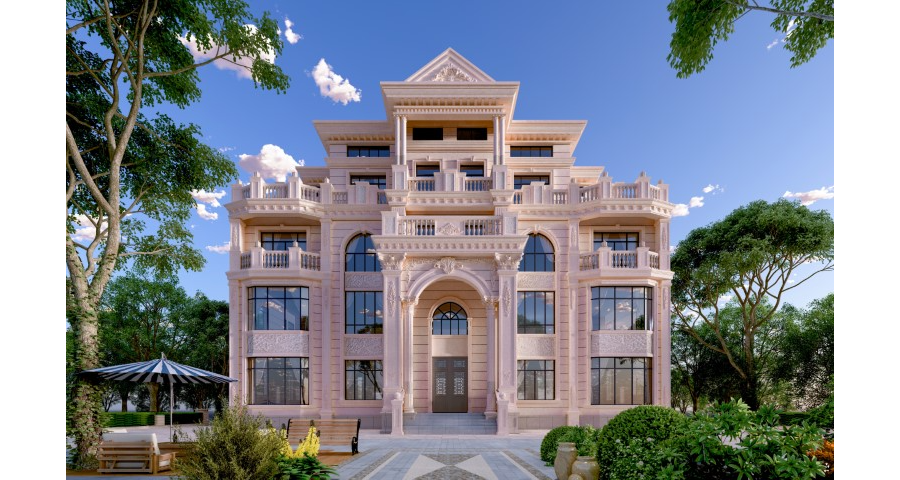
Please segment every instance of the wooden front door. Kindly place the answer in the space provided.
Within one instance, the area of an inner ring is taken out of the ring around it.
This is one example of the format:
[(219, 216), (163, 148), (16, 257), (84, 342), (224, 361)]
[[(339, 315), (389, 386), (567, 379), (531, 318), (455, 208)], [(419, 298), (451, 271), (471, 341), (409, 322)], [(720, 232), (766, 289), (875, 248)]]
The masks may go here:
[(432, 393), (433, 397), (432, 412), (437, 413), (467, 413), (467, 357), (441, 357), (433, 359), (433, 388)]

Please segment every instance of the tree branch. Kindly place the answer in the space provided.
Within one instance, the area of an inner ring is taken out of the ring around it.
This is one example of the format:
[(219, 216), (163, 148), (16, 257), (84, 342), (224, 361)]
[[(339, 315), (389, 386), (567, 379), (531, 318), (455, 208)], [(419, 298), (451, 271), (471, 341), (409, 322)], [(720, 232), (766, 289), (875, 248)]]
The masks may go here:
[(827, 15), (814, 12), (798, 11), (789, 11), (756, 5), (750, 5), (746, 3), (741, 3), (731, 0), (723, 0), (724, 2), (736, 7), (749, 10), (763, 11), (780, 15), (802, 17), (814, 18), (826, 21), (834, 22), (834, 15)]

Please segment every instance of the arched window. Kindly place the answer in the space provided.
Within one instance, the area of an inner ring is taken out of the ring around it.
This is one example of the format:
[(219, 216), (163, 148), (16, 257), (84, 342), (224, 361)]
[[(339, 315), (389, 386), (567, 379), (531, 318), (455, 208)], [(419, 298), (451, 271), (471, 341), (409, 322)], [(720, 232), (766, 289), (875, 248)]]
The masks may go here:
[(538, 234), (530, 234), (525, 246), (523, 258), (519, 267), (519, 271), (528, 272), (546, 272), (555, 270), (554, 261), (554, 250), (552, 244), (545, 236)]
[(370, 253), (375, 250), (370, 234), (360, 234), (351, 239), (346, 248), (345, 265), (345, 271), (350, 272), (381, 272), (381, 265), (375, 253)]
[(433, 327), (432, 335), (467, 335), (467, 315), (464, 309), (458, 304), (452, 302), (448, 302), (443, 304), (434, 311), (432, 327)]

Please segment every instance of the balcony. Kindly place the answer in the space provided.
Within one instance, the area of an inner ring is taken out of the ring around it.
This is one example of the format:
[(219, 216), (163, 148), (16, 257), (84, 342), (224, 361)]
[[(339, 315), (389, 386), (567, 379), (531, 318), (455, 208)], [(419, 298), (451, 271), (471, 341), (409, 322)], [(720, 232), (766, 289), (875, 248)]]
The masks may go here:
[(232, 265), (232, 270), (259, 270), (293, 272), (318, 272), (321, 268), (320, 254), (306, 252), (298, 247), (289, 247), (287, 251), (267, 251), (259, 247), (252, 247), (249, 252), (237, 253), (233, 251), (232, 256), (236, 255), (238, 260), (237, 265)]
[(631, 183), (618, 182), (613, 183), (611, 178), (604, 173), (595, 184), (585, 186), (571, 184), (566, 188), (555, 188), (542, 182), (537, 182), (524, 186), (513, 194), (513, 204), (523, 207), (569, 205), (574, 206), (576, 210), (596, 210), (599, 203), (606, 211), (624, 210), (631, 212), (670, 213), (672, 207), (668, 205), (661, 205), (660, 202), (669, 203), (668, 186), (660, 181), (655, 185), (650, 184), (649, 178), (643, 171), (636, 181)]
[(598, 248), (595, 252), (580, 255), (579, 262), (579, 268), (582, 273), (593, 276), (598, 273), (602, 276), (626, 277), (635, 276), (660, 275), (671, 278), (671, 272), (669, 272), (669, 259), (642, 246), (633, 251), (615, 251), (606, 246)]

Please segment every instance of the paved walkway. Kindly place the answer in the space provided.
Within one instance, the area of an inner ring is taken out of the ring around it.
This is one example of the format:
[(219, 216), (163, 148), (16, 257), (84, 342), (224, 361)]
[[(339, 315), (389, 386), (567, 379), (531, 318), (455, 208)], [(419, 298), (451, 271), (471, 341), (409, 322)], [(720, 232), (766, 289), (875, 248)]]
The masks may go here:
[[(544, 466), (539, 457), (540, 443), (546, 431), (525, 431), (519, 434), (502, 437), (490, 435), (408, 435), (400, 438), (381, 434), (376, 430), (361, 430), (359, 443), (360, 453), (337, 468), (340, 480), (385, 480), (440, 479), (444, 480), (471, 479), (501, 480), (508, 479), (550, 480), (556, 477), (551, 467)], [(159, 480), (168, 476), (135, 475), (66, 476), (71, 479), (122, 479)], [(149, 427), (129, 427), (127, 431), (154, 432), (160, 441), (169, 441), (169, 427)], [(193, 432), (193, 426), (182, 426), (182, 432), (189, 435)]]

